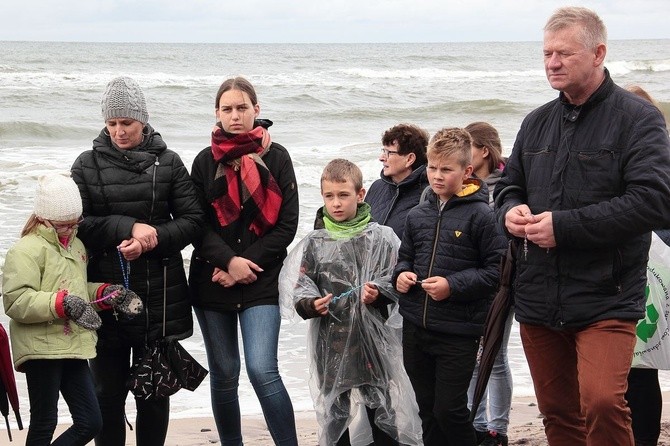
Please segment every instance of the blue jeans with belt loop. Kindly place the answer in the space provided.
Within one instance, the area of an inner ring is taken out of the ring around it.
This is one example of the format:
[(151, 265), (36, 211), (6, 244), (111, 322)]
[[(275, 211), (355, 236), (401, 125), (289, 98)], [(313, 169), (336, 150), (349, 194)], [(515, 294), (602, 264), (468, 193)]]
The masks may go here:
[(281, 319), (278, 305), (259, 305), (237, 312), (211, 311), (198, 308), (194, 308), (203, 336), (209, 364), (212, 408), (220, 439), (222, 445), (242, 445), (241, 420), (238, 392), (241, 361), (238, 340), (238, 318), (242, 337), (246, 370), (261, 405), (270, 434), (277, 445), (297, 445), (297, 438), (293, 406), (279, 373), (277, 356), (279, 332)]

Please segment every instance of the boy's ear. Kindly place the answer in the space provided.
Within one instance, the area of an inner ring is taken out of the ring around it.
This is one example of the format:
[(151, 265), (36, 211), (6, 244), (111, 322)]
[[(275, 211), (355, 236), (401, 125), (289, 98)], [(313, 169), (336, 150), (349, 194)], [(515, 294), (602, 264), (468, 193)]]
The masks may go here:
[(472, 176), (474, 169), (472, 163), (465, 168), (464, 175), (464, 179), (466, 179)]
[(358, 203), (360, 203), (364, 201), (365, 193), (365, 188), (361, 188), (358, 192), (357, 195)]

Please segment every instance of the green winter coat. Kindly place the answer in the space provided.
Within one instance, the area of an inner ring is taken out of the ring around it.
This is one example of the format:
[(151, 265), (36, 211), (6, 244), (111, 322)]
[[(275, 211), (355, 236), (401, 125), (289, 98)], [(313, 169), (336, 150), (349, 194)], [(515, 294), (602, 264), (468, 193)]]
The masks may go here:
[(10, 317), (10, 335), (14, 365), (17, 371), (21, 371), (20, 366), (26, 361), (36, 359), (60, 359), (64, 358), (87, 359), (95, 357), (97, 336), (95, 331), (85, 329), (69, 321), (69, 333), (66, 334), (66, 320), (58, 317), (56, 309), (56, 297), (59, 291), (64, 290), (69, 294), (78, 296), (86, 300), (95, 300), (100, 284), (87, 283), (87, 255), (83, 243), (73, 234), (69, 247), (65, 248), (58, 240), (55, 229), (39, 225), (35, 231), (23, 237), (7, 251), (3, 272), (3, 301), (5, 313)]

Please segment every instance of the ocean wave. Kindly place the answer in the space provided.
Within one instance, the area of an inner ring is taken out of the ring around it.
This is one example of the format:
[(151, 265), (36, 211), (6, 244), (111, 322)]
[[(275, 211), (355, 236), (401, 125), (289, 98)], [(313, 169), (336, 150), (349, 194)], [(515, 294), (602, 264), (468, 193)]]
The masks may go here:
[(613, 76), (620, 75), (624, 75), (634, 71), (641, 72), (665, 72), (670, 71), (670, 59), (662, 59), (658, 60), (648, 60), (626, 61), (618, 61), (606, 62), (606, 66)]
[(53, 124), (49, 124), (44, 122), (24, 121), (0, 122), (0, 136), (4, 139), (14, 138), (18, 137), (23, 140), (27, 140), (31, 138), (37, 138), (53, 140), (73, 139), (80, 140), (92, 140), (92, 135), (96, 135), (100, 128), (92, 129), (89, 127), (73, 125)]
[(447, 82), (455, 82), (470, 81), (478, 79), (498, 79), (521, 78), (534, 78), (540, 76), (545, 76), (543, 70), (516, 70), (493, 71), (469, 70), (451, 70), (439, 68), (426, 67), (424, 68), (396, 69), (349, 68), (341, 69), (340, 72), (348, 76), (355, 77), (375, 79), (418, 79), (439, 80)]

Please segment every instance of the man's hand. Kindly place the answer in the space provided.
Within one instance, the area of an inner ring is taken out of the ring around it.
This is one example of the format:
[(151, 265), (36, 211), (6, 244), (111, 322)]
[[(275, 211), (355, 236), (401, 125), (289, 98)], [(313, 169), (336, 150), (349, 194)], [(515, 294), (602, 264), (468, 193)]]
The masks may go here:
[(552, 212), (547, 211), (534, 216), (534, 223), (528, 223), (525, 227), (525, 235), (529, 241), (537, 245), (542, 248), (547, 248), (547, 249), (556, 247), (556, 241), (554, 236)]
[(534, 217), (529, 208), (526, 204), (521, 204), (510, 209), (505, 215), (505, 226), (508, 232), (515, 237), (524, 238), (526, 234), (525, 228), (527, 224), (534, 221)]

